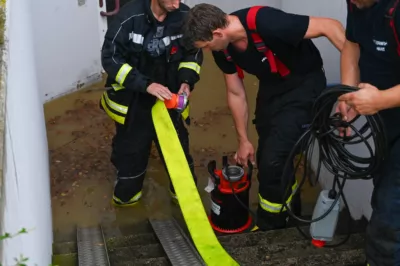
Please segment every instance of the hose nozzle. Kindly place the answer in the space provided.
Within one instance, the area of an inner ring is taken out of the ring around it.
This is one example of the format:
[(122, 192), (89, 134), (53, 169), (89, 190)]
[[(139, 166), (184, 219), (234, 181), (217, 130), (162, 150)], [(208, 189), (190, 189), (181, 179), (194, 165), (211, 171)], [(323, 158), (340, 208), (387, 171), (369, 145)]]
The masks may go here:
[(179, 111), (183, 111), (186, 107), (188, 102), (188, 98), (185, 92), (181, 94), (172, 94), (172, 98), (169, 100), (165, 100), (164, 102), (167, 108), (170, 109), (175, 109)]

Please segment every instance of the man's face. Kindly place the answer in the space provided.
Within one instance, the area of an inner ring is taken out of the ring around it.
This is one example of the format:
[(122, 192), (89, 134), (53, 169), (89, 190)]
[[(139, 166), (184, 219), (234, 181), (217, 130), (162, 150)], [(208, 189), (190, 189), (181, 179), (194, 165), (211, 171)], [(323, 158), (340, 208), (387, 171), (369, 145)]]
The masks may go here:
[(379, 0), (351, 0), (351, 3), (355, 5), (359, 9), (368, 8), (372, 6), (372, 5), (378, 1)]
[(171, 12), (179, 8), (180, 2), (180, 0), (158, 0), (158, 2), (161, 8), (168, 12)]
[(203, 49), (208, 49), (212, 51), (221, 51), (227, 48), (230, 42), (226, 35), (220, 30), (215, 30), (213, 34), (213, 39), (209, 41), (198, 41), (194, 44), (196, 48)]

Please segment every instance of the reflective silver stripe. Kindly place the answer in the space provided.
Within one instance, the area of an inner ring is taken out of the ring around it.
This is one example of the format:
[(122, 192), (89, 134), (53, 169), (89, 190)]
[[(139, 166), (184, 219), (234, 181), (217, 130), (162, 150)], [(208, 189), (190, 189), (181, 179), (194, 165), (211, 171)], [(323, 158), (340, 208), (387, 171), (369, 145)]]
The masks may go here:
[(146, 171), (145, 169), (144, 171), (139, 174), (135, 176), (129, 177), (118, 177), (118, 179), (125, 180), (130, 179), (134, 179), (139, 177), (143, 175)]
[(163, 42), (165, 46), (169, 46), (171, 42), (172, 41), (180, 38), (184, 35), (181, 34), (179, 35), (167, 36), (162, 39)]
[(120, 85), (124, 85), (123, 84), (128, 74), (132, 69), (132, 67), (130, 65), (125, 63), (125, 64), (122, 65), (117, 74), (115, 79)]
[(144, 38), (144, 36), (143, 35), (132, 32), (130, 33), (129, 34), (129, 40), (130, 40), (134, 41), (132, 42), (138, 44), (143, 44)]
[[(259, 203), (260, 205), (265, 211), (273, 213), (279, 213), (282, 209), (282, 211), (286, 211), (287, 210), (284, 206), (283, 204), (275, 203), (268, 201), (267, 200), (262, 198), (261, 194), (257, 194), (259, 195)], [(291, 194), (286, 201), (286, 204), (289, 208), (290, 209), (293, 196), (296, 192), (298, 187), (297, 182), (297, 180), (292, 186), (292, 192)]]
[(107, 93), (104, 94), (106, 102), (112, 109), (113, 109), (123, 114), (127, 114), (127, 112), (128, 108), (122, 105), (118, 104), (115, 102), (109, 99), (108, 95), (107, 94)]
[(190, 69), (194, 71), (198, 74), (200, 74), (201, 67), (200, 66), (200, 65), (195, 62), (181, 62), (178, 68), (178, 70), (182, 68), (186, 68)]

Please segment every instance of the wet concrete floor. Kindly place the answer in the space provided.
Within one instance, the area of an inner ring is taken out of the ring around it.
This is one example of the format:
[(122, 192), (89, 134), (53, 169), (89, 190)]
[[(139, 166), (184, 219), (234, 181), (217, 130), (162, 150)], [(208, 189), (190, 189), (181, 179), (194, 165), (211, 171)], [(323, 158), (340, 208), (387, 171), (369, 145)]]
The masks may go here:
[[(75, 237), (75, 226), (88, 226), (103, 223), (112, 224), (117, 226), (131, 224), (145, 220), (149, 215), (168, 216), (175, 212), (180, 208), (171, 203), (168, 192), (168, 178), (155, 149), (151, 153), (144, 189), (143, 201), (135, 207), (118, 209), (110, 205), (115, 177), (115, 170), (109, 161), (111, 140), (114, 132), (114, 124), (99, 107), (98, 102), (101, 95), (104, 81), (90, 87), (55, 100), (44, 105), (47, 124), (47, 133), (51, 164), (51, 178), (54, 242), (69, 241)], [(196, 172), (199, 180), (198, 188), (206, 210), (209, 211), (209, 194), (204, 190), (208, 181), (208, 174), (206, 168), (208, 161), (215, 160), (220, 163), (222, 155), (226, 154), (232, 157), (237, 147), (236, 133), (233, 125), (233, 121), (226, 103), (226, 93), (222, 74), (215, 64), (210, 54), (206, 53), (201, 75), (201, 79), (191, 97), (191, 111), (192, 123), (189, 129), (191, 151), (195, 161)], [(245, 84), (250, 107), (249, 128), (249, 136), (256, 149), (257, 141), (257, 135), (251, 122), (254, 110), (258, 81), (248, 74), (245, 79)], [(304, 186), (303, 199), (304, 212), (310, 213), (319, 189)], [(252, 208), (257, 207), (257, 182), (254, 178), (255, 183), (252, 187)]]

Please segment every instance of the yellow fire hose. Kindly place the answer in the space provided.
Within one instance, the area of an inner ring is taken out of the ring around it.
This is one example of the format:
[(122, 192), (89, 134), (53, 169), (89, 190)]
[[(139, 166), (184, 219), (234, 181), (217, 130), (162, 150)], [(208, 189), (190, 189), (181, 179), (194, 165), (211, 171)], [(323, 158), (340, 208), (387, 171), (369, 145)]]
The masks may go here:
[(178, 198), (179, 204), (191, 236), (198, 251), (206, 264), (210, 266), (214, 265), (233, 266), (239, 265), (224, 249), (219, 242), (210, 224), (194, 181), (184, 153), (177, 134), (167, 109), (163, 101), (158, 100), (152, 109), (152, 113), (153, 121), (158, 139), (171, 180)]

